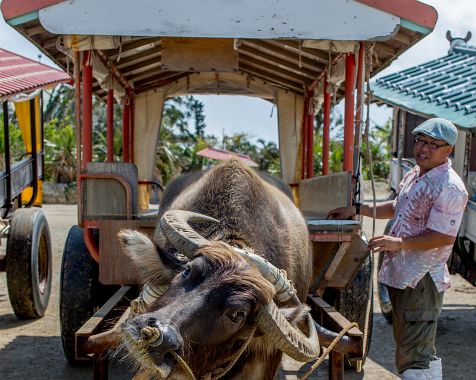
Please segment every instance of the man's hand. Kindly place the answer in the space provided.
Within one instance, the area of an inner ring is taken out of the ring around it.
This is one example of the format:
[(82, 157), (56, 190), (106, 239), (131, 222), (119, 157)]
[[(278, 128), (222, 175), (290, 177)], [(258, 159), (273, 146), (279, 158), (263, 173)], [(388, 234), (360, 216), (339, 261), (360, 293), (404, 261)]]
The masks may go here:
[(327, 216), (328, 219), (341, 219), (339, 220), (347, 219), (355, 215), (356, 213), (355, 208), (356, 207), (353, 206), (349, 207), (341, 207), (330, 211)]
[(371, 239), (368, 244), (368, 248), (374, 252), (389, 251), (398, 251), (402, 249), (403, 243), (402, 238), (394, 237), (386, 235), (381, 235), (383, 236), (378, 236)]

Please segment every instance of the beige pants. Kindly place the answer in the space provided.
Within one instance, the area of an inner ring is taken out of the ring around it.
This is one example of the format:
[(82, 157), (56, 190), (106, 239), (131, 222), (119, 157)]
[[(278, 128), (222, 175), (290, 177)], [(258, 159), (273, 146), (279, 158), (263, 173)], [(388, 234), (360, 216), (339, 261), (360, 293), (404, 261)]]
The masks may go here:
[(443, 301), (443, 292), (439, 293), (430, 275), (426, 274), (418, 284), (415, 289), (409, 288), (399, 289), (388, 287), (392, 305), (394, 338), (396, 343), (396, 365), (399, 373), (410, 368), (415, 368), (426, 369), (430, 367), (430, 360), (435, 358), (436, 351), (434, 346), (437, 327), (437, 320), (441, 312)]

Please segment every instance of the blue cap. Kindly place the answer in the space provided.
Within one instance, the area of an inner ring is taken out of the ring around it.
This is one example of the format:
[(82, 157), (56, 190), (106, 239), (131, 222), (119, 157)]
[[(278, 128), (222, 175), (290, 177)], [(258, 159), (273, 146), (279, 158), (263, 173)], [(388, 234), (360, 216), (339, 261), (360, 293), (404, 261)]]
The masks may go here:
[(454, 124), (447, 120), (442, 118), (432, 118), (422, 123), (416, 128), (412, 131), (412, 135), (423, 134), (435, 139), (442, 140), (448, 143), (449, 145), (454, 146), (457, 140), (458, 134), (457, 129)]

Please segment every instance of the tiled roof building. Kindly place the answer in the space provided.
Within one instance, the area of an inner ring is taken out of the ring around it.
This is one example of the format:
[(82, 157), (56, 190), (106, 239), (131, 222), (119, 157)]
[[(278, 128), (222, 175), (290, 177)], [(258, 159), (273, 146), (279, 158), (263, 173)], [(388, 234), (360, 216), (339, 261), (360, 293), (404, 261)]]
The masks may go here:
[(377, 100), (413, 113), (418, 114), (426, 118), (435, 117), (446, 118), (462, 128), (476, 129), (476, 46), (467, 45), (470, 34), (464, 39), (460, 38), (451, 39), (451, 45), (448, 55), (377, 79), (372, 85), (374, 96)]

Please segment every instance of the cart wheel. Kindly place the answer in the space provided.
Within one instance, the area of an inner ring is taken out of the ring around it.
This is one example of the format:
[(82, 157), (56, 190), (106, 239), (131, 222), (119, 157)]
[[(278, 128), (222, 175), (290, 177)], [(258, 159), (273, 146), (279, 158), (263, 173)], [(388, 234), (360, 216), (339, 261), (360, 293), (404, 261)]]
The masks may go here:
[(117, 288), (116, 286), (106, 286), (101, 284), (98, 279), (99, 275), (99, 269), (98, 265), (90, 255), (85, 245), (83, 238), (83, 230), (78, 226), (73, 226), (70, 230), (66, 241), (63, 253), (60, 284), (60, 323), (62, 344), (64, 353), (66, 358), (71, 365), (78, 365), (87, 363), (91, 360), (76, 358), (75, 347), (75, 334), (84, 324), (109, 298)]
[[(369, 350), (371, 338), (373, 321), (373, 296), (369, 289), (371, 278), (371, 271), (372, 259), (370, 254), (366, 259), (350, 284), (344, 289), (340, 290), (334, 289), (329, 289), (331, 294), (324, 294), (339, 312), (350, 321), (354, 321), (358, 323), (360, 331), (364, 331), (367, 309), (367, 304), (370, 297), (370, 317), (368, 325), (368, 330), (367, 338), (365, 342), (366, 347), (363, 362), (364, 363)], [(356, 360), (351, 357), (346, 356), (346, 367), (356, 367)]]
[(16, 210), (12, 216), (6, 251), (6, 270), (8, 291), (11, 304), (15, 314), (21, 319), (38, 318), (44, 316), (50, 297), (52, 274), (52, 258), (50, 232), (46, 218), (40, 208), (22, 208)]
[[(377, 291), (378, 299), (380, 307), (382, 314), (386, 320), (390, 323), (392, 323), (392, 306), (387, 288), (384, 284), (378, 283), (378, 287)], [(392, 218), (387, 224), (384, 231), (384, 234), (389, 234), (394, 222)], [(383, 258), (383, 253), (380, 253), (378, 259), (378, 269), (379, 271), (382, 264)]]

